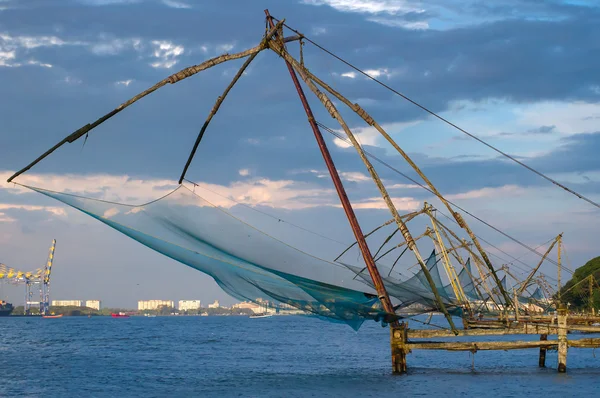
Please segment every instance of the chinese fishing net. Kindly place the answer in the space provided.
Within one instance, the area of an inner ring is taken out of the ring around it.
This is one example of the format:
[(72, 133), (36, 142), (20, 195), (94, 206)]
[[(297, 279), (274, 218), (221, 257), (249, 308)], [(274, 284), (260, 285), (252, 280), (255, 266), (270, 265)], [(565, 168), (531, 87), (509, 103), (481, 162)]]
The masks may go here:
[[(203, 198), (185, 185), (180, 185), (177, 189), (157, 200), (141, 205), (128, 205), (46, 190), (34, 187), (29, 188), (60, 201), (85, 213), (156, 251), (211, 276), (223, 290), (237, 299), (255, 301), (260, 298), (286, 304), (333, 321), (344, 322), (357, 330), (366, 319), (382, 321), (385, 315), (361, 257), (357, 256), (355, 263), (335, 262), (314, 255), (305, 250), (284, 242), (286, 232), (280, 220), (263, 216), (260, 230), (252, 225), (253, 218), (248, 216), (247, 206), (227, 206), (214, 204)], [(384, 276), (384, 282), (397, 311), (416, 304), (422, 313), (439, 309), (424, 273), (420, 271), (403, 281), (392, 275)], [(452, 312), (458, 309), (455, 298), (444, 285), (439, 274), (435, 251), (427, 258), (427, 264), (445, 303)], [(462, 275), (467, 287), (473, 280)], [(387, 275), (385, 267), (378, 265), (382, 274)], [(277, 231), (277, 235), (272, 235), (267, 231)]]

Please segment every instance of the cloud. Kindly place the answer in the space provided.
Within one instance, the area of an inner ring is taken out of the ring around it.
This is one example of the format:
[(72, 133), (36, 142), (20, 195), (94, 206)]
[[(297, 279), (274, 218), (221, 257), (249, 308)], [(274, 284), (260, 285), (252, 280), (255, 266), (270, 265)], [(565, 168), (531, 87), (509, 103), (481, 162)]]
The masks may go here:
[(90, 51), (95, 54), (103, 56), (108, 55), (115, 55), (119, 54), (128, 49), (132, 49), (138, 51), (140, 51), (142, 47), (142, 40), (139, 38), (121, 38), (107, 39), (102, 35), (99, 42), (90, 45)]
[(342, 73), (341, 76), (344, 77), (350, 78), (352, 79), (356, 78), (357, 74), (356, 72), (345, 72), (347, 73)]
[[(21, 61), (21, 56), (25, 56), (35, 49), (47, 47), (58, 47), (68, 45), (80, 45), (83, 43), (76, 41), (72, 42), (68, 42), (56, 36), (50, 36), (42, 35), (38, 36), (14, 35), (5, 32), (0, 34), (0, 66), (9, 67), (18, 67), (22, 66), (24, 61)], [(52, 67), (51, 64), (42, 62), (35, 60), (30, 60), (25, 64), (47, 67)]]
[(387, 68), (381, 68), (377, 69), (368, 69), (364, 70), (364, 72), (372, 77), (376, 78), (383, 77), (381, 76), (388, 78), (392, 75), (388, 70)]
[(129, 80), (124, 80), (115, 82), (115, 85), (120, 86), (118, 85), (128, 87), (133, 81), (132, 79), (127, 79)]
[(248, 176), (250, 173), (251, 172), (247, 169), (240, 169), (238, 172), (240, 176)]
[(315, 36), (323, 35), (327, 33), (327, 29), (324, 27), (313, 27), (311, 30), (312, 34)]
[[(372, 146), (377, 146), (378, 142), (383, 140), (381, 135), (378, 130), (371, 126), (352, 128), (350, 129), (359, 143), (363, 146), (367, 145)], [(393, 135), (398, 133), (404, 129), (417, 124), (417, 122), (410, 122), (406, 123), (395, 123), (383, 124), (382, 127), (388, 134)], [(335, 145), (341, 148), (349, 148), (352, 146), (347, 141), (336, 137), (333, 141)], [(337, 131), (345, 135), (342, 129)]]
[(184, 53), (184, 47), (165, 40), (159, 41), (155, 40), (150, 43), (154, 46), (153, 57), (159, 60), (149, 64), (155, 68), (162, 68), (169, 69), (178, 63), (178, 57)]
[(492, 187), (487, 187), (462, 193), (446, 195), (444, 196), (449, 200), (461, 200), (489, 198), (496, 198), (507, 197), (514, 198), (519, 195), (524, 193), (525, 191), (523, 188), (515, 185), (503, 185), (505, 186), (490, 188)]
[[(384, 200), (380, 197), (374, 197), (352, 202), (354, 209), (366, 210), (367, 209), (388, 210), (388, 207)], [(397, 210), (402, 211), (413, 211), (421, 207), (421, 202), (410, 197), (390, 197), (395, 206)], [(336, 206), (341, 208), (341, 205)]]
[(162, 0), (162, 3), (167, 6), (172, 8), (181, 9), (190, 9), (193, 7), (192, 6), (188, 4), (181, 1), (169, 0)]
[(376, 17), (371, 17), (373, 18), (368, 18), (368, 22), (369, 21), (392, 27), (398, 27), (407, 29), (412, 30), (424, 30), (429, 29), (429, 23), (425, 21), (408, 21), (401, 19), (384, 18)]
[(302, 3), (309, 5), (319, 6), (326, 5), (340, 11), (371, 14), (385, 14), (394, 15), (418, 11), (422, 11), (422, 9), (410, 4), (411, 2), (404, 0), (303, 0)]
[(38, 212), (40, 211), (49, 213), (54, 216), (59, 216), (63, 217), (67, 215), (66, 211), (64, 207), (56, 206), (25, 205), (21, 204), (7, 203), (0, 203), (0, 222), (13, 222), (17, 221), (17, 217), (7, 215), (6, 212), (8, 210), (19, 210), (29, 212)]
[(540, 126), (542, 130), (546, 129), (548, 131), (538, 131), (538, 133), (548, 133), (557, 131), (564, 135), (576, 134), (593, 132), (599, 130), (598, 122), (593, 118), (600, 116), (600, 103), (591, 103), (578, 101), (574, 102), (560, 101), (549, 101), (547, 102), (541, 102), (519, 109), (515, 111), (519, 123)]

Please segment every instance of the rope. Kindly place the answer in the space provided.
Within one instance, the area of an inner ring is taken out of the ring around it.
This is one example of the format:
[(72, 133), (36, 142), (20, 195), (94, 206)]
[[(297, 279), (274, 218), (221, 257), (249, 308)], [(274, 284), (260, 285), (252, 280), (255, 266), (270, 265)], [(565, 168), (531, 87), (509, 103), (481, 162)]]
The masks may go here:
[[(470, 133), (431, 110), (405, 95), (396, 90), (347, 61), (313, 41), (304, 35), (302, 35), (305, 40), (343, 63), (366, 77), (379, 84), (388, 90), (399, 96), (438, 119), (479, 142), (489, 148), (514, 162), (564, 190), (600, 209), (600, 204), (569, 188), (548, 176), (488, 143), (482, 139)], [(283, 25), (295, 33), (300, 35), (301, 34), (284, 23)]]
[[(535, 254), (541, 257), (543, 255), (531, 247), (508, 234), (458, 205), (451, 201), (446, 199), (446, 201), (458, 209), (490, 228)], [(407, 179), (408, 180), (429, 192), (435, 195), (433, 191), (427, 187), (379, 158), (367, 151), (363, 149), (366, 155), (386, 167)], [(316, 123), (326, 131), (331, 134), (347, 143), (350, 143), (348, 138), (332, 129), (320, 122)], [(553, 263), (558, 264), (550, 259), (547, 260)], [(480, 239), (489, 244), (488, 242), (480, 238)]]

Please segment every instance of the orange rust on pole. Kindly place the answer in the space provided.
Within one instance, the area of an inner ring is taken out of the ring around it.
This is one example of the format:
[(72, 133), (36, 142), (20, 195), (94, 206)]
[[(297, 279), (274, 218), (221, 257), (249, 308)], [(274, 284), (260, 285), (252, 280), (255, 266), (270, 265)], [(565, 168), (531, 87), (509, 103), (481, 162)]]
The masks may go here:
[[(304, 108), (321, 152), (334, 184), (344, 210), (354, 233), (368, 270), (380, 300), (385, 311), (389, 314), (395, 314), (394, 309), (381, 277), (353, 209), (328, 149), (318, 126), (317, 125), (310, 107), (292, 65), (286, 60), (286, 64), (290, 74)], [(267, 8), (264, 12), (271, 28), (275, 26)], [(397, 320), (393, 320), (391, 323), (398, 326)]]

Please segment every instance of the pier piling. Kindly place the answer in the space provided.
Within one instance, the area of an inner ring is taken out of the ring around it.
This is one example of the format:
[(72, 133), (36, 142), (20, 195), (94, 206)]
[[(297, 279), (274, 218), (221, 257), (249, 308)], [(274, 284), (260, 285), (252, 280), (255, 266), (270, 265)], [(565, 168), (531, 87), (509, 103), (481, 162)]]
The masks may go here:
[(557, 321), (558, 327), (558, 372), (561, 373), (565, 373), (566, 371), (567, 353), (568, 349), (567, 330), (567, 310), (562, 304), (558, 311)]
[(406, 373), (407, 367), (406, 361), (407, 347), (407, 327), (405, 323), (401, 323), (398, 327), (390, 327), (391, 335), (392, 356), (393, 374), (402, 374)]
[[(539, 367), (545, 367), (546, 353), (547, 349), (545, 346), (541, 346), (539, 352)], [(547, 341), (547, 334), (543, 334), (541, 335), (540, 336), (540, 341)]]

